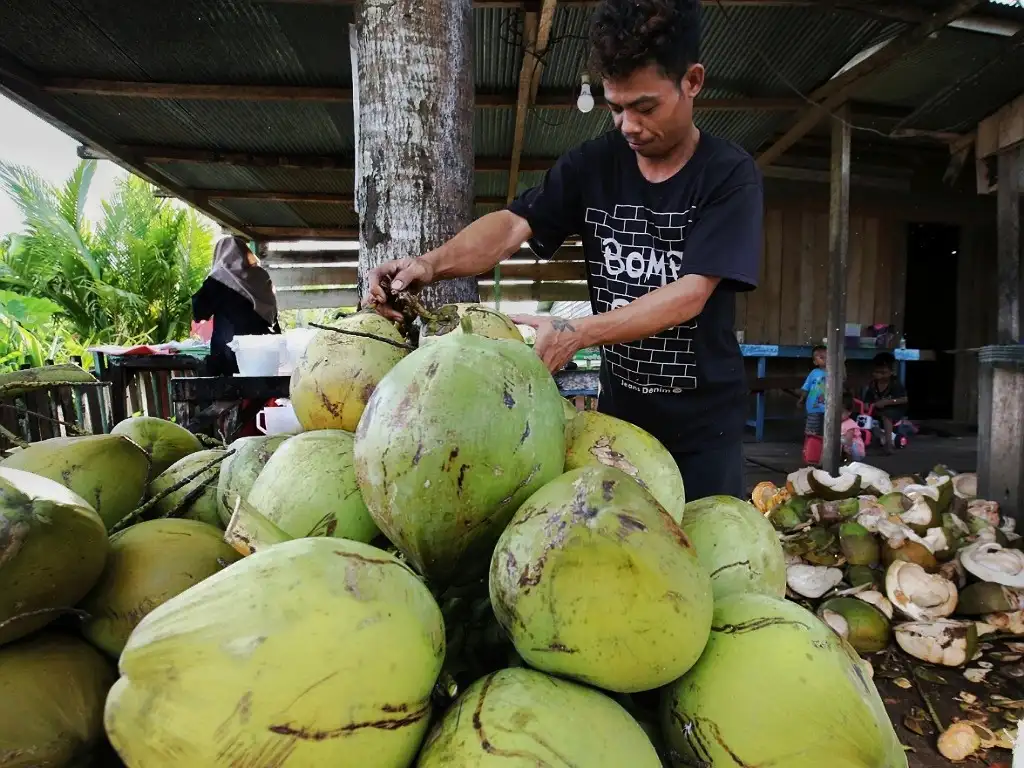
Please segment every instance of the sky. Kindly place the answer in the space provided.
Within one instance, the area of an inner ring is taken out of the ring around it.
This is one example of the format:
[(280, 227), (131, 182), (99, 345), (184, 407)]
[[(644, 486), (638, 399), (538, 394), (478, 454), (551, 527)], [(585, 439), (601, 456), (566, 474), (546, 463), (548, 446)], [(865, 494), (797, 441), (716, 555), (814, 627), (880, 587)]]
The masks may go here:
[[(79, 161), (76, 153), (78, 142), (5, 97), (0, 95), (0, 162), (29, 166), (53, 184), (59, 185), (69, 177)], [(111, 161), (99, 161), (87, 204), (87, 217), (94, 221), (101, 217), (101, 202), (112, 195), (117, 179), (125, 177), (126, 172)], [(22, 222), (20, 214), (15, 204), (4, 194), (0, 192), (0, 234), (20, 231)]]

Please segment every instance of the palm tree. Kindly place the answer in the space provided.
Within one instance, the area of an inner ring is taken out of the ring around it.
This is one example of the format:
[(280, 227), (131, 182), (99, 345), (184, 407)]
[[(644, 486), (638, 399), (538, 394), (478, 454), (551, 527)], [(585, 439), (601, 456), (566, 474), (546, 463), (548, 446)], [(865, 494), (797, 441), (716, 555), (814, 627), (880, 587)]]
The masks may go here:
[(157, 197), (152, 186), (133, 175), (119, 182), (114, 196), (103, 204), (103, 220), (93, 229), (83, 213), (95, 170), (95, 160), (80, 163), (69, 179), (57, 188), (28, 168), (0, 163), (0, 187), (16, 202), (24, 218), (24, 232), (10, 237), (7, 249), (0, 249), (0, 288), (49, 301), (59, 308), (55, 318), (66, 334), (63, 352), (78, 355), (85, 346), (96, 344), (156, 343), (188, 337), (191, 319), (190, 297), (199, 287), (211, 264), (213, 233), (196, 212)]

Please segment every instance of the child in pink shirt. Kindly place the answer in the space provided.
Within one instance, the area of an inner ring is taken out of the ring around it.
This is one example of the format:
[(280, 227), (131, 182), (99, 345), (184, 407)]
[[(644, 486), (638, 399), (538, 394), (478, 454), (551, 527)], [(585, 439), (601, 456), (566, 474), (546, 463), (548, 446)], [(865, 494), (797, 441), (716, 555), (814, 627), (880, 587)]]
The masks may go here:
[(843, 398), (843, 409), (841, 427), (841, 440), (843, 452), (846, 458), (853, 461), (862, 461), (867, 453), (861, 430), (856, 421), (852, 418), (853, 404), (852, 396), (848, 395)]

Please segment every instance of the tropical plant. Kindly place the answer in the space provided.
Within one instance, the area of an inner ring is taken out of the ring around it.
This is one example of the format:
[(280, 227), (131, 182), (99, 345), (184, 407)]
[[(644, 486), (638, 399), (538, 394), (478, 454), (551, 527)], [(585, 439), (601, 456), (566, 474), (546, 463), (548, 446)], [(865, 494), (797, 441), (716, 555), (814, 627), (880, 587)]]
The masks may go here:
[[(6, 248), (0, 248), (0, 287), (20, 296), (46, 300), (56, 307), (49, 332), (57, 336), (47, 339), (54, 360), (80, 353), (89, 345), (154, 343), (187, 338), (191, 327), (191, 295), (199, 288), (211, 264), (213, 232), (195, 211), (159, 198), (151, 185), (132, 175), (119, 182), (113, 197), (103, 204), (103, 220), (94, 228), (85, 217), (85, 205), (95, 170), (95, 161), (82, 162), (62, 186), (51, 185), (29, 168), (0, 163), (0, 187), (17, 204), (24, 219), (24, 232), (9, 237)], [(42, 329), (31, 329), (37, 337)]]

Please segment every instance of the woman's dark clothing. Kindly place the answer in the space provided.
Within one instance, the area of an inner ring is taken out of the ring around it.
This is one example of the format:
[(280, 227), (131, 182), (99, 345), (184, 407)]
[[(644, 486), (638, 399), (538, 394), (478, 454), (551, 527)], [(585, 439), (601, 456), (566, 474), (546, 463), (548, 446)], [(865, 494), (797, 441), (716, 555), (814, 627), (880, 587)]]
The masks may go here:
[(210, 355), (207, 361), (207, 371), (210, 376), (231, 375), (238, 372), (235, 355), (227, 345), (236, 335), (263, 335), (281, 332), (277, 320), (272, 327), (254, 310), (253, 301), (209, 276), (200, 289), (192, 298), (193, 316), (197, 322), (213, 318), (214, 324), (210, 345)]

